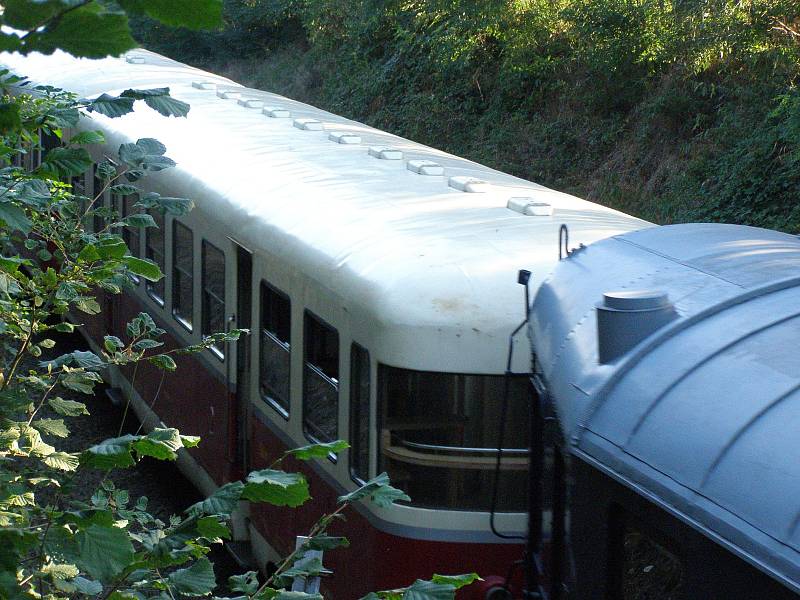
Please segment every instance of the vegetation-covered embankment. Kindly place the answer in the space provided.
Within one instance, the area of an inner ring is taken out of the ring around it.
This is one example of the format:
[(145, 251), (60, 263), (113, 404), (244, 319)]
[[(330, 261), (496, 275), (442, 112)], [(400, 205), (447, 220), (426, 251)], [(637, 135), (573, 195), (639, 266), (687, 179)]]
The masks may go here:
[(226, 0), (226, 28), (214, 34), (168, 30), (140, 20), (137, 35), (146, 47), (232, 77), (248, 85), (272, 90), (515, 174), (662, 223), (696, 220), (730, 221), (800, 231), (800, 3), (791, 0)]

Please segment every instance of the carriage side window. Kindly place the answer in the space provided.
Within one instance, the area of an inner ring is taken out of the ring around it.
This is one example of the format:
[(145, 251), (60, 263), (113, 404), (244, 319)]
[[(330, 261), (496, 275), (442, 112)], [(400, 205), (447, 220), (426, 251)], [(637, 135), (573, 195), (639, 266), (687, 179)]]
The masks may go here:
[(177, 321), (189, 331), (192, 331), (193, 309), (193, 234), (190, 229), (176, 220), (173, 224), (173, 275), (172, 298), (172, 311)]
[(290, 403), (290, 354), (291, 306), (289, 297), (265, 282), (261, 282), (261, 316), (260, 389), (262, 398), (285, 418), (289, 417)]
[[(139, 227), (127, 226), (122, 228), (122, 237), (129, 250), (130, 255), (134, 257), (141, 257), (141, 230)], [(130, 194), (121, 197), (121, 206), (120, 217), (124, 219), (138, 212), (134, 207), (138, 199), (138, 195), (134, 194)], [(129, 275), (130, 279), (137, 284), (141, 283), (139, 277), (133, 275)]]
[[(144, 229), (145, 241), (145, 250), (146, 258), (157, 264), (162, 273), (166, 273), (165, 260), (165, 244), (164, 231), (165, 221), (164, 216), (160, 211), (151, 209), (149, 213), (155, 222), (157, 227), (149, 227)], [(156, 282), (146, 281), (146, 289), (149, 296), (157, 303), (161, 306), (164, 306), (165, 289), (165, 277)]]
[(105, 209), (105, 200), (107, 193), (105, 187), (106, 183), (102, 178), (98, 176), (98, 164), (93, 165), (93, 201), (92, 210), (101, 212), (93, 214), (92, 227), (95, 233), (101, 232), (105, 226), (105, 218), (103, 213)]
[(610, 513), (610, 530), (613, 548), (609, 562), (610, 590), (614, 591), (614, 597), (624, 600), (634, 600), (639, 598), (676, 599), (683, 598), (684, 567), (679, 555), (677, 545), (652, 527), (641, 522), (614, 504)]
[(526, 475), (528, 467), (528, 414), (532, 391), (526, 376), (509, 379), (508, 397), (504, 399), (505, 377), (498, 375), (476, 375), (417, 371), (379, 365), (378, 378), (379, 452), (379, 471), (387, 471), (393, 484), (407, 492), (416, 506), (462, 510), (489, 511), (492, 507), (492, 492), (494, 488), (499, 426), (503, 405), (507, 401), (507, 414), (500, 468), (497, 474), (497, 511), (522, 512), (526, 510)]
[[(207, 335), (225, 331), (225, 256), (223, 252), (207, 241), (203, 239), (202, 250), (202, 334)], [(221, 359), (224, 359), (224, 351), (222, 343), (213, 345), (211, 351)]]
[(350, 422), (349, 441), (351, 446), (350, 453), (350, 467), (351, 475), (357, 482), (362, 483), (369, 479), (369, 459), (370, 455), (369, 438), (370, 398), (370, 360), (368, 351), (354, 342), (351, 349), (350, 400)]
[(336, 440), (338, 436), (339, 340), (338, 331), (311, 313), (306, 310), (304, 320), (303, 424), (305, 435), (316, 442), (328, 442)]

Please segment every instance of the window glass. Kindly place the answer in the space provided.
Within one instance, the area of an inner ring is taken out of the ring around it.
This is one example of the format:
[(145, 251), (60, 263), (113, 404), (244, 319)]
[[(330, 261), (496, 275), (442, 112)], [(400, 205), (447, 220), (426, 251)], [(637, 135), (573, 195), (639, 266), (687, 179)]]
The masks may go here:
[[(141, 257), (141, 228), (129, 226), (122, 229), (122, 237), (129, 250), (129, 254), (134, 257)], [(126, 195), (121, 197), (121, 204), (120, 217), (123, 219), (140, 211), (134, 207), (139, 198), (137, 194)], [(131, 280), (137, 284), (140, 282), (139, 276), (130, 275)]]
[(192, 331), (193, 309), (193, 233), (189, 228), (177, 221), (173, 221), (173, 265), (172, 308), (174, 316), (187, 330)]
[(334, 441), (338, 436), (338, 400), (339, 372), (338, 368), (339, 350), (338, 332), (332, 327), (306, 310), (304, 321), (304, 375), (303, 420), (305, 434), (313, 440), (321, 442)]
[[(414, 371), (380, 365), (378, 374), (380, 470), (386, 470), (395, 486), (407, 492), (416, 506), (482, 511), (490, 511), (494, 486), (499, 427), (505, 390), (504, 376), (474, 375)], [(498, 475), (498, 496), (496, 510), (518, 512), (526, 510), (528, 428), (528, 414), (531, 391), (526, 377), (509, 380), (509, 395), (501, 468)]]
[(366, 349), (354, 343), (351, 348), (350, 403), (350, 468), (352, 476), (362, 483), (369, 479), (369, 459), (370, 455), (369, 438), (370, 398), (370, 365), (369, 354)]
[[(166, 273), (165, 261), (164, 216), (159, 210), (150, 210), (149, 213), (156, 223), (156, 227), (149, 227), (144, 229), (145, 241), (145, 247), (146, 257), (158, 265), (162, 273)], [(159, 281), (155, 282), (147, 281), (146, 286), (147, 292), (156, 302), (162, 306), (164, 305), (165, 286), (165, 277), (162, 277)]]
[(98, 176), (98, 164), (93, 165), (93, 202), (92, 209), (96, 210), (100, 209), (100, 214), (95, 213), (93, 217), (93, 231), (96, 233), (102, 231), (105, 226), (105, 219), (102, 213), (105, 208), (105, 199), (108, 191), (104, 188), (105, 184), (104, 180)]
[[(623, 531), (622, 561), (616, 562), (621, 570), (622, 593), (617, 596), (623, 600), (678, 600), (683, 598), (682, 590), (684, 577), (682, 564), (676, 553), (672, 551), (670, 542), (662, 537), (655, 538), (648, 529), (626, 519)], [(614, 560), (609, 564), (615, 564)]]
[(291, 321), (290, 300), (288, 296), (262, 281), (261, 286), (261, 345), (260, 386), (262, 398), (284, 416), (288, 418), (290, 407), (290, 341)]
[[(225, 256), (223, 252), (210, 243), (204, 240), (202, 248), (202, 286), (203, 290), (202, 303), (202, 334), (207, 335), (225, 331)], [(224, 349), (222, 343), (211, 347), (215, 354), (224, 359)]]

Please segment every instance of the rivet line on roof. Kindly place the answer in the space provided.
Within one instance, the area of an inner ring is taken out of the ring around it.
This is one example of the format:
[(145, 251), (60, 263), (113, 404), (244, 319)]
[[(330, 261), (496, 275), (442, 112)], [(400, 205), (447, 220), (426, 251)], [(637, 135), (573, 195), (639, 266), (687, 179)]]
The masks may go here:
[(401, 160), (403, 157), (403, 152), (392, 148), (379, 146), (371, 146), (368, 151), (370, 156), (384, 160)]
[(328, 137), (330, 141), (334, 141), (340, 144), (353, 145), (361, 143), (361, 137), (357, 135), (345, 132), (331, 132)]
[(238, 100), (238, 104), (246, 108), (262, 108), (264, 104), (263, 101), (256, 99), (252, 99), (240, 98)]
[(323, 130), (323, 126), (322, 122), (315, 119), (301, 118), (299, 119), (295, 119), (293, 122), (294, 127), (302, 130), (311, 131), (319, 131)]
[(197, 89), (206, 90), (213, 90), (217, 88), (217, 84), (212, 82), (206, 81), (192, 81), (192, 87)]
[(410, 160), (407, 164), (407, 169), (413, 172), (422, 175), (431, 176), (444, 175), (444, 168), (437, 163), (427, 160)]
[(262, 113), (272, 118), (290, 118), (290, 113), (288, 110), (277, 107), (263, 107)]
[(452, 188), (463, 192), (472, 193), (482, 193), (488, 191), (491, 185), (488, 182), (467, 176), (454, 176), (449, 178), (448, 184)]
[(549, 203), (538, 201), (531, 197), (513, 197), (508, 200), (507, 207), (509, 209), (527, 216), (551, 216), (554, 210), (553, 206)]

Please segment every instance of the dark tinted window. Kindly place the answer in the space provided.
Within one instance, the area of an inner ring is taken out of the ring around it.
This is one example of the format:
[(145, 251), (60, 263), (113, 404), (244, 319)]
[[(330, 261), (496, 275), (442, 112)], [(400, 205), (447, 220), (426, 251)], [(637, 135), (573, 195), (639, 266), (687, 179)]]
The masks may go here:
[(352, 476), (359, 481), (363, 482), (369, 479), (369, 459), (370, 455), (369, 436), (370, 402), (370, 365), (369, 354), (366, 349), (354, 343), (351, 348), (350, 401), (350, 468)]
[[(225, 256), (223, 252), (208, 242), (204, 240), (202, 248), (202, 286), (203, 290), (202, 303), (202, 334), (207, 335), (225, 331)], [(214, 346), (213, 350), (220, 358), (224, 358), (224, 349), (221, 344)]]
[[(129, 250), (130, 255), (136, 257), (141, 257), (141, 233), (142, 229), (138, 227), (129, 226), (123, 227), (122, 236)], [(120, 217), (123, 219), (139, 212), (134, 206), (138, 200), (138, 195), (132, 194), (121, 197), (121, 206)], [(138, 284), (140, 279), (132, 274), (131, 279)]]
[(96, 163), (93, 167), (93, 202), (92, 209), (101, 211), (93, 216), (93, 232), (101, 232), (105, 226), (105, 219), (103, 213), (105, 210), (105, 199), (107, 195), (106, 185), (102, 178), (98, 177), (97, 171), (99, 166)]
[(330, 442), (338, 438), (338, 400), (339, 372), (338, 368), (339, 348), (338, 331), (311, 313), (306, 311), (304, 321), (304, 384), (303, 413), (304, 431), (310, 439), (322, 442)]
[[(505, 392), (505, 377), (497, 375), (475, 375), (416, 371), (380, 365), (378, 376), (380, 470), (386, 470), (395, 486), (407, 492), (415, 505), (436, 508), (490, 511), (494, 486), (499, 427)], [(526, 376), (509, 380), (508, 408), (501, 466), (498, 477), (497, 510), (519, 512), (526, 510), (528, 427), (528, 415), (531, 391)]]
[(192, 330), (193, 308), (193, 235), (190, 229), (178, 221), (174, 221), (173, 234), (173, 260), (172, 311), (177, 320), (190, 331)]
[[(162, 273), (166, 273), (165, 260), (164, 215), (156, 210), (150, 210), (149, 213), (156, 223), (156, 227), (149, 227), (145, 229), (145, 249), (146, 257), (158, 265)], [(146, 288), (149, 295), (158, 303), (163, 306), (164, 305), (165, 285), (165, 277), (156, 282), (146, 281)]]
[(290, 408), (290, 351), (291, 307), (289, 297), (267, 283), (261, 282), (261, 341), (260, 388), (263, 399), (285, 417), (288, 417)]

